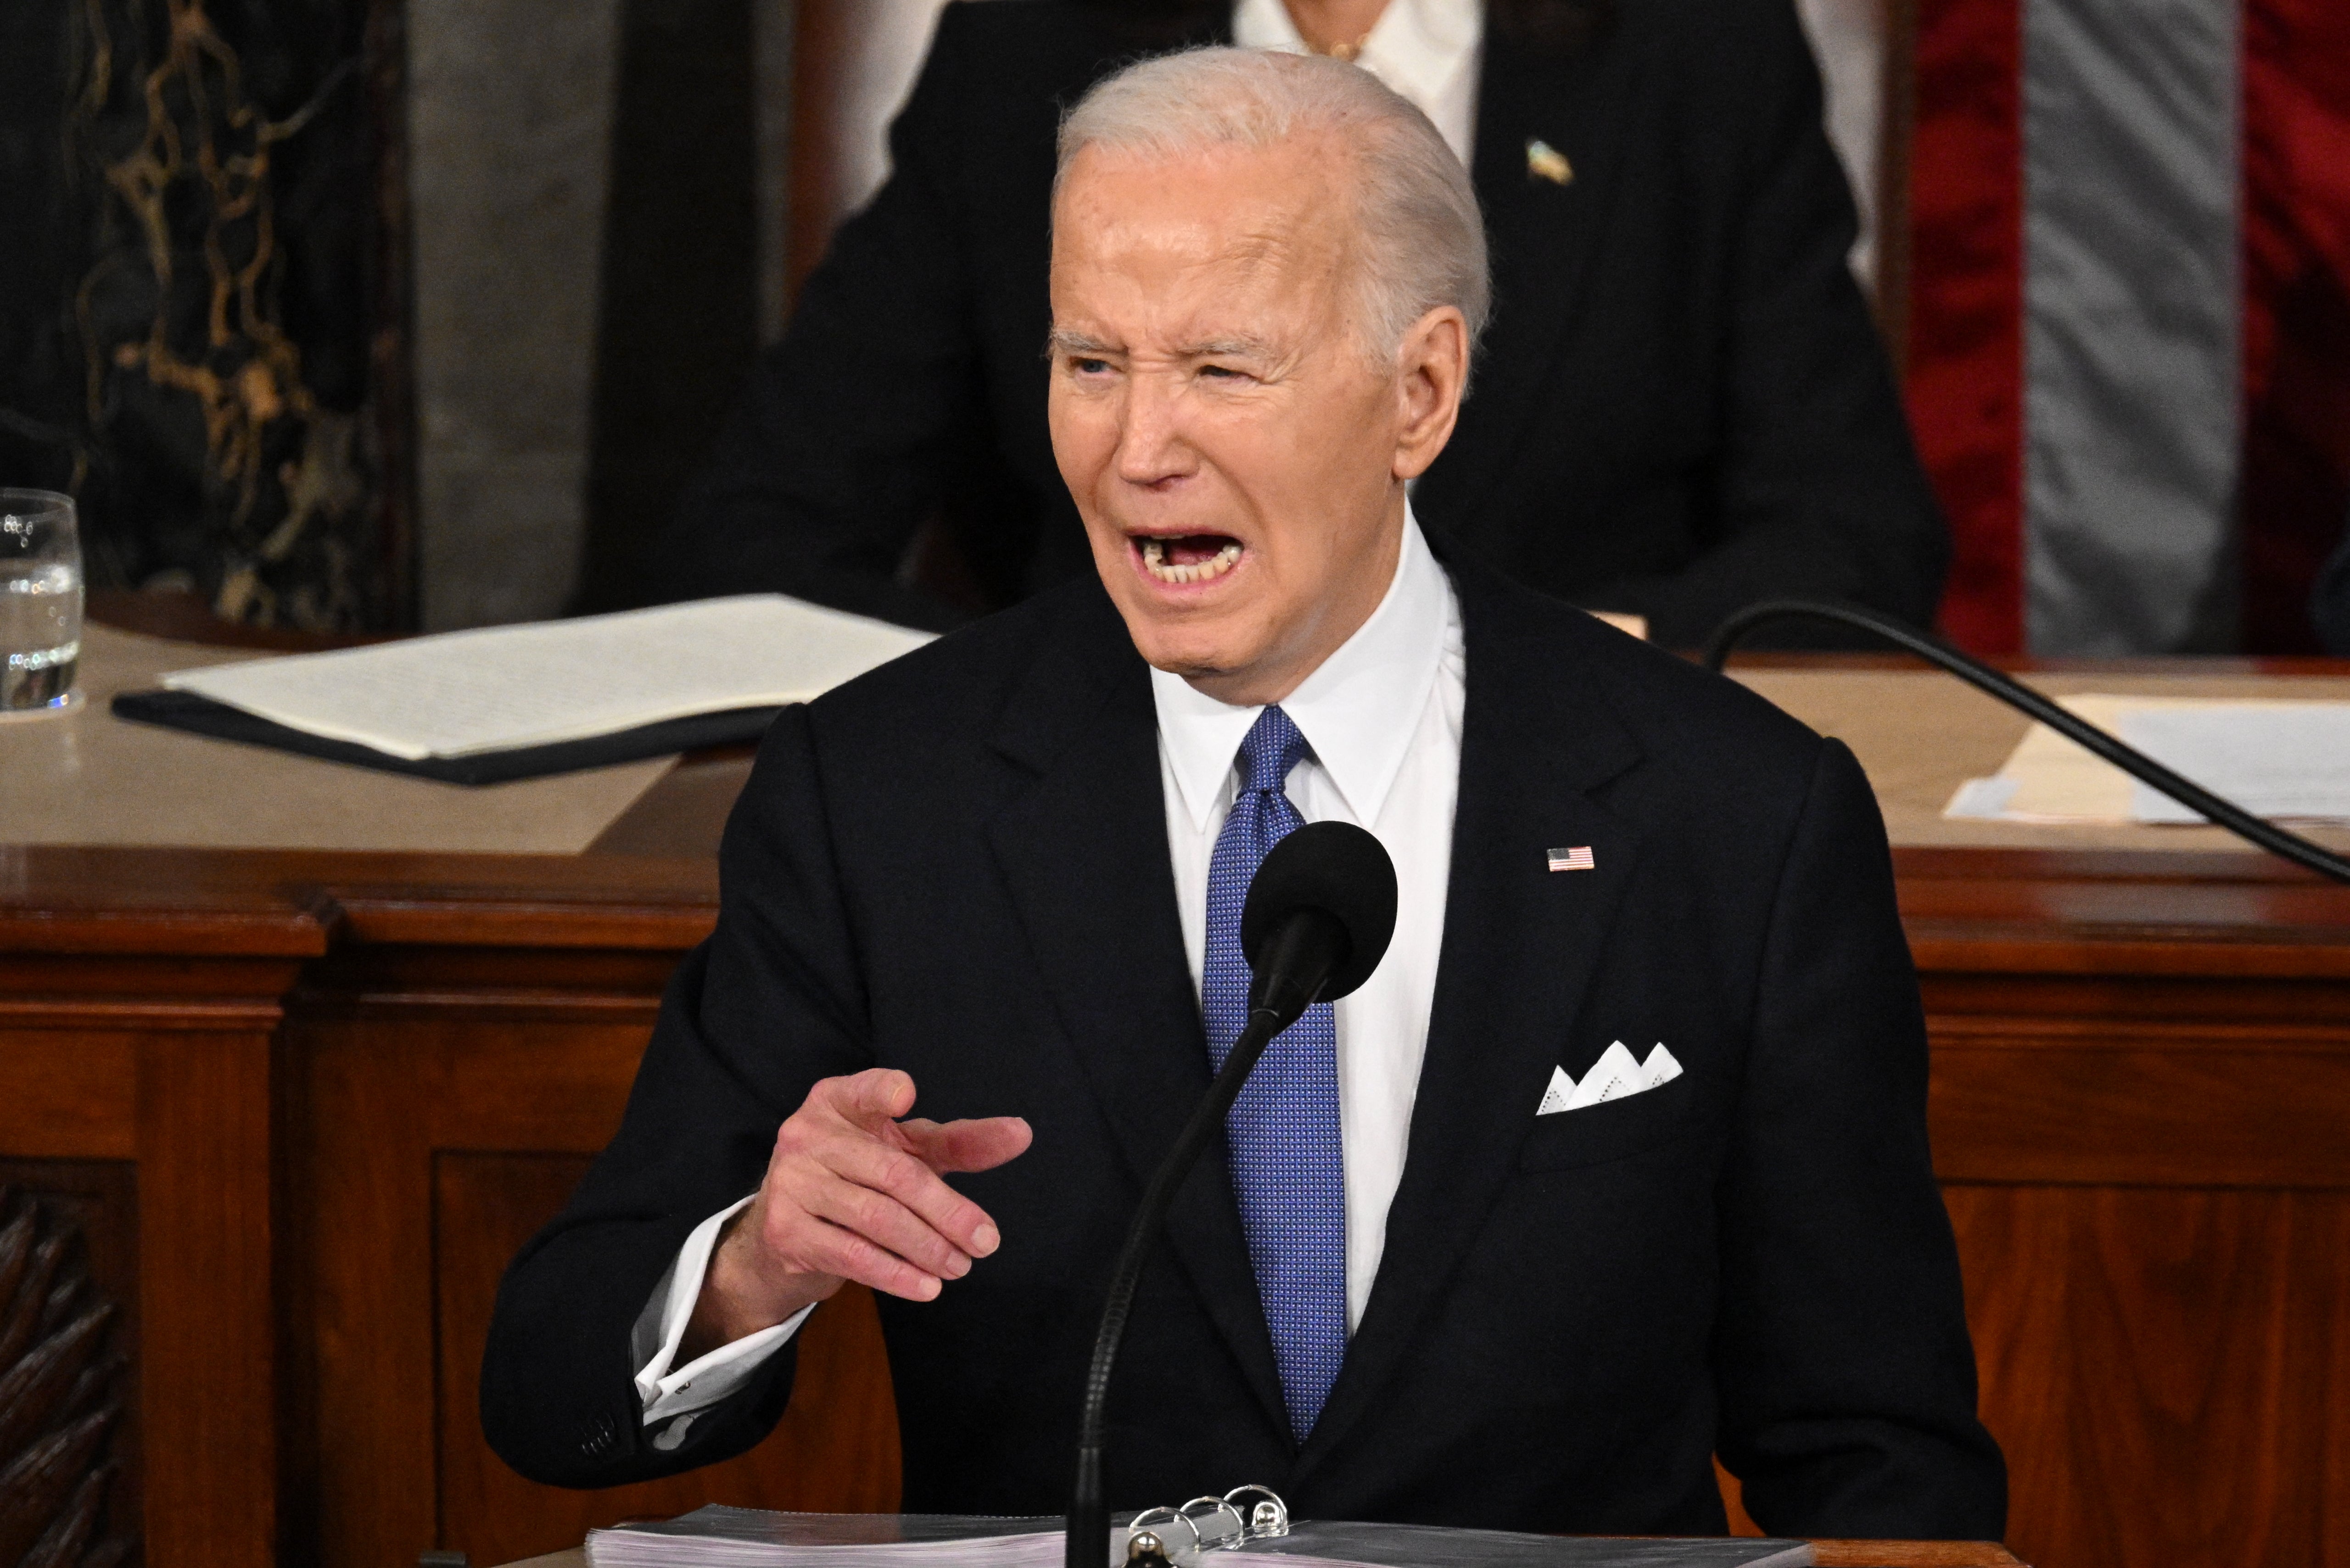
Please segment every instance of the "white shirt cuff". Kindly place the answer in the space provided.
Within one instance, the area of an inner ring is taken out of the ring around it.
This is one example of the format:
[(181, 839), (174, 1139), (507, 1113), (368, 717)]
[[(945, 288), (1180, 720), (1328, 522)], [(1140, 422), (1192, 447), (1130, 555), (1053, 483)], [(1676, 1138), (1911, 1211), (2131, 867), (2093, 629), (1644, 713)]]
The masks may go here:
[(647, 1428), (664, 1427), (652, 1439), (656, 1449), (674, 1449), (683, 1439), (694, 1415), (734, 1394), (774, 1353), (792, 1338), (815, 1307), (805, 1308), (785, 1321), (732, 1342), (680, 1368), (671, 1368), (702, 1288), (711, 1257), (724, 1224), (753, 1200), (754, 1193), (706, 1219), (690, 1234), (661, 1280), (657, 1283), (631, 1332), (631, 1351), (639, 1366), (634, 1379)]

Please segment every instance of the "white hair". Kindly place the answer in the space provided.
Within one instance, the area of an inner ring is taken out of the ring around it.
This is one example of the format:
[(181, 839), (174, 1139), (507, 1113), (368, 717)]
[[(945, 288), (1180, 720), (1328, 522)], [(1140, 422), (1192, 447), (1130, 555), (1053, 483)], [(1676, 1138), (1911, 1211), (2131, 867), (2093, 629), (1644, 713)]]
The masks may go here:
[(1351, 154), (1360, 172), (1353, 202), (1358, 234), (1358, 297), (1367, 318), (1367, 348), (1378, 360), (1391, 359), (1408, 330), (1431, 309), (1451, 305), (1464, 316), (1472, 347), (1491, 310), (1487, 245), (1480, 210), (1467, 171), (1422, 111), (1363, 69), (1331, 57), (1211, 46), (1164, 55), (1132, 65), (1097, 84), (1063, 119), (1059, 131), (1055, 195), (1076, 155), (1088, 147), (1168, 160), (1226, 145), (1262, 150), (1300, 134), (1321, 132)]

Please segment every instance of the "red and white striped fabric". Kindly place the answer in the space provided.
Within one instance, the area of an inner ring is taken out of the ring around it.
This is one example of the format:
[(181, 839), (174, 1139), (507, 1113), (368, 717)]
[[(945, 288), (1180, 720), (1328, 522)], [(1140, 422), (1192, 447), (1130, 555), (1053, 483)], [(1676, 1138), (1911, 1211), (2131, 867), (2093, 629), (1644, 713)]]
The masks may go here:
[(1908, 397), (1919, 441), (1957, 536), (1943, 628), (1975, 651), (2060, 654), (2314, 649), (2306, 600), (2316, 569), (2350, 522), (2350, 5), (2342, 0), (1918, 0)]

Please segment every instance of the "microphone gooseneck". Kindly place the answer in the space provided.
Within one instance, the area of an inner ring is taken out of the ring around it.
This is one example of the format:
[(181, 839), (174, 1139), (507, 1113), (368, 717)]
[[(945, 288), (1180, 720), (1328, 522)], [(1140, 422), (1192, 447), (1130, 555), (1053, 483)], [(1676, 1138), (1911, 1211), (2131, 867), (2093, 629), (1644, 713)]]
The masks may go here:
[(1799, 600), (1778, 600), (1757, 603), (1733, 614), (1714, 631), (1699, 657), (1705, 667), (1719, 673), (1734, 646), (1749, 633), (1768, 622), (1784, 619), (1821, 619), (1866, 630), (1933, 664), (2044, 724), (2135, 778), (2259, 847), (2336, 881), (2350, 882), (2350, 859), (2266, 820), (2198, 784), (2004, 673), (1924, 633), (1882, 615), (1854, 607)]
[(1392, 864), (1374, 836), (1347, 824), (1326, 822), (1299, 827), (1273, 846), (1251, 883), (1242, 921), (1242, 945), (1253, 970), (1249, 1016), (1220, 1071), (1151, 1178), (1118, 1257), (1085, 1385), (1075, 1481), (1066, 1538), (1065, 1568), (1104, 1568), (1110, 1528), (1102, 1477), (1103, 1426), (1109, 1382), (1143, 1268), (1175, 1194), (1211, 1139), (1218, 1135), (1250, 1072), (1270, 1042), (1317, 1001), (1333, 1001), (1356, 990), (1377, 966), (1393, 932), (1397, 891)]

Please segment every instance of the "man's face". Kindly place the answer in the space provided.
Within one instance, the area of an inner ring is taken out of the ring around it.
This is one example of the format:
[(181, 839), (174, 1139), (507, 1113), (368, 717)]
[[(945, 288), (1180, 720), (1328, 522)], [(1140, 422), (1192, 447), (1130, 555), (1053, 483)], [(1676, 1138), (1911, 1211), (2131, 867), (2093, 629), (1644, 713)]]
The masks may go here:
[(1458, 311), (1430, 312), (1390, 366), (1368, 363), (1355, 303), (1352, 219), (1345, 189), (1354, 161), (1326, 140), (1301, 139), (1267, 150), (1222, 149), (1159, 161), (1088, 148), (1070, 165), (1055, 211), (1051, 288), (1054, 317), (1049, 418), (1058, 465), (1084, 518), (1098, 570), (1143, 657), (1229, 702), (1279, 701), (1370, 616), (1392, 577), (1402, 532), (1405, 482), (1430, 463), (1451, 432), (1466, 356)]

